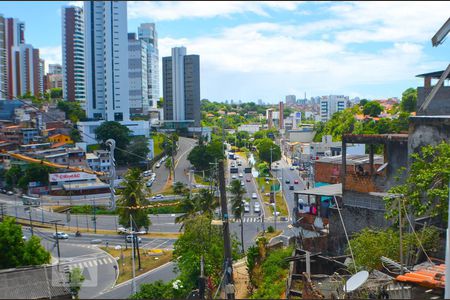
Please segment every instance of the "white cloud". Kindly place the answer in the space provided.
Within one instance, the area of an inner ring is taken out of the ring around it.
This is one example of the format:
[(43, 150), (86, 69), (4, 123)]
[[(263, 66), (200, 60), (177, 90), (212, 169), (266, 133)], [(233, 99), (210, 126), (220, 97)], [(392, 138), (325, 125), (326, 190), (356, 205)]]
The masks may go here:
[(251, 13), (263, 16), (269, 16), (268, 10), (273, 10), (296, 11), (301, 1), (224, 1), (150, 1), (128, 1), (128, 17), (132, 19), (137, 18), (146, 18), (157, 21), (166, 20), (177, 20), (183, 18), (211, 18), (221, 16), (228, 16), (235, 14)]
[(46, 66), (48, 66), (48, 64), (53, 64), (57, 63), (58, 64), (62, 64), (62, 51), (61, 46), (50, 46), (48, 47), (43, 47), (39, 48), (40, 59), (41, 58), (45, 60)]

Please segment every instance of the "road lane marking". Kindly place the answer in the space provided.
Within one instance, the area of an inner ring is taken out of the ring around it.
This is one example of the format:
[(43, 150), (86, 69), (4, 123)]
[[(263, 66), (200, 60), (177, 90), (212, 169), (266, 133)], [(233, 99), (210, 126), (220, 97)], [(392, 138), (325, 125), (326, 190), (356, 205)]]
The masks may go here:
[(88, 261), (87, 264), (88, 262), (89, 267), (93, 267), (93, 265), (92, 261)]
[(87, 263), (88, 262), (84, 262), (83, 261), (82, 266), (88, 268), (89, 267)]

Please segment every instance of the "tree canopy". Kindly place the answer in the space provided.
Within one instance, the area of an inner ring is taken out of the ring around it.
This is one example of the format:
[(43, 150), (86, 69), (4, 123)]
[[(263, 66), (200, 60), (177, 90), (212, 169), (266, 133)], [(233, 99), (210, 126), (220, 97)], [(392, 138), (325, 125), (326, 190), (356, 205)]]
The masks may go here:
[(65, 112), (66, 116), (66, 118), (71, 120), (74, 123), (85, 120), (86, 118), (86, 114), (79, 102), (64, 101), (62, 100), (57, 102), (57, 108), (60, 109)]
[(206, 145), (204, 144), (195, 146), (189, 154), (187, 158), (197, 171), (201, 171), (211, 169), (210, 163), (214, 163), (217, 159), (217, 161), (224, 157), (223, 148), (223, 144), (219, 141), (213, 141)]
[[(448, 188), (448, 183), (450, 179), (450, 144), (443, 141), (435, 146), (429, 145), (422, 147), (419, 153), (413, 153), (411, 156), (411, 163), (406, 182), (390, 189), (388, 193), (399, 194), (403, 194), (406, 207), (417, 217), (426, 215), (439, 216), (446, 220), (447, 219), (448, 197), (449, 193)], [(398, 199), (385, 198), (388, 209), (388, 217), (394, 217), (398, 212), (396, 208)]]
[(146, 137), (142, 136), (137, 136), (139, 137), (134, 137), (131, 142), (127, 149), (128, 151), (133, 153), (137, 155), (127, 155), (127, 162), (133, 164), (138, 164), (139, 162), (143, 162), (148, 155), (150, 151), (148, 141)]
[(117, 201), (117, 209), (119, 216), (119, 223), (123, 226), (128, 228), (130, 225), (130, 214), (134, 222), (133, 225), (133, 229), (137, 231), (143, 226), (147, 231), (151, 223), (148, 214), (148, 209), (135, 209), (131, 208), (149, 204), (148, 198), (150, 193), (149, 189), (146, 186), (146, 181), (141, 175), (141, 170), (137, 168), (133, 168), (128, 170), (124, 177), (124, 181), (121, 184), (123, 188), (118, 190), (119, 198)]
[[(274, 143), (271, 139), (267, 138), (258, 141), (257, 146), (258, 151), (260, 160), (264, 161), (270, 164), (272, 162), (273, 162), (277, 161), (281, 159), (281, 150), (279, 146)], [(268, 167), (271, 168), (271, 166)]]
[(417, 89), (411, 88), (406, 89), (402, 94), (402, 98), (400, 104), (400, 109), (403, 111), (408, 112), (412, 112), (416, 111), (417, 101)]
[[(95, 129), (95, 132), (97, 141), (101, 144), (103, 148), (107, 148), (105, 142), (109, 139), (114, 139), (116, 143), (116, 148), (126, 149), (130, 143), (131, 139), (131, 132), (129, 128), (115, 121), (105, 121), (99, 126)], [(127, 161), (127, 154), (122, 151), (116, 150), (115, 153), (115, 157), (118, 163), (123, 163)]]
[(49, 181), (49, 173), (55, 172), (57, 169), (36, 163), (30, 163), (23, 169), (16, 165), (12, 166), (6, 173), (6, 181), (8, 186), (13, 187), (18, 187), (23, 190), (27, 190), (29, 182), (39, 182), (43, 185), (47, 185)]
[(375, 101), (369, 101), (371, 102), (367, 102), (363, 107), (363, 111), (364, 115), (369, 115), (372, 117), (377, 117), (383, 110), (383, 108), (379, 102)]
[(28, 241), (24, 241), (21, 236), (23, 236), (21, 226), (16, 224), (14, 218), (9, 217), (5, 217), (1, 223), (0, 221), (0, 250), (2, 254), (0, 257), (0, 269), (13, 268), (21, 266), (39, 265), (51, 262), (50, 261), (50, 254), (40, 243), (40, 239), (36, 236), (32, 236)]

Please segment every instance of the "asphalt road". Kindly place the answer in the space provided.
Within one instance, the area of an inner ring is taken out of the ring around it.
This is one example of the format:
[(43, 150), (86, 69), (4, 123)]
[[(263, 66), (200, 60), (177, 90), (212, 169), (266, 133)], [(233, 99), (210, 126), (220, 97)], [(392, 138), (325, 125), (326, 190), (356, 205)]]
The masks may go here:
[[(197, 140), (183, 137), (179, 137), (179, 141), (178, 142), (179, 148), (175, 157), (175, 181), (179, 181), (185, 184), (189, 184), (189, 179), (187, 171), (190, 167), (190, 163), (187, 159), (187, 157), (192, 148), (196, 145), (196, 141)], [(154, 165), (153, 170), (156, 174), (156, 178), (151, 187), (153, 193), (157, 194), (163, 189), (167, 181), (169, 174), (169, 170), (163, 165), (158, 168)]]

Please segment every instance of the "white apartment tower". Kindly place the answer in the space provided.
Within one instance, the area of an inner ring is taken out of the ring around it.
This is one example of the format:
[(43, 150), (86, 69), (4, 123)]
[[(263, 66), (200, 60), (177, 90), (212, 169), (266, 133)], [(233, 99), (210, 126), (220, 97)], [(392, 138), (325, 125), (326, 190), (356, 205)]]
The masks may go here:
[(328, 96), (323, 96), (320, 101), (320, 113), (321, 121), (324, 122), (328, 121), (332, 116), (333, 114), (337, 112), (342, 111), (347, 108), (347, 106), (348, 96), (338, 95), (330, 95)]
[(149, 107), (155, 109), (157, 108), (157, 102), (160, 96), (159, 65), (159, 61), (158, 40), (156, 28), (154, 23), (144, 23), (139, 26), (138, 31), (138, 39), (147, 42), (147, 63), (148, 93)]
[(132, 115), (147, 115), (149, 110), (148, 76), (147, 57), (147, 43), (143, 40), (136, 40), (136, 33), (128, 33), (128, 59), (129, 91), (130, 113)]
[[(62, 14), (62, 54), (63, 94), (64, 99), (71, 101), (78, 101), (84, 107), (86, 102), (85, 63), (85, 39), (84, 16), (82, 8), (74, 6), (64, 7)], [(58, 74), (54, 73), (51, 69), (49, 73)]]
[(129, 116), (128, 59), (127, 24), (127, 3), (124, 1), (84, 1), (84, 8), (85, 32), (85, 57), (86, 91), (86, 110), (88, 118), (111, 121), (129, 121)]

